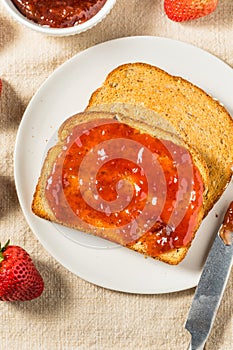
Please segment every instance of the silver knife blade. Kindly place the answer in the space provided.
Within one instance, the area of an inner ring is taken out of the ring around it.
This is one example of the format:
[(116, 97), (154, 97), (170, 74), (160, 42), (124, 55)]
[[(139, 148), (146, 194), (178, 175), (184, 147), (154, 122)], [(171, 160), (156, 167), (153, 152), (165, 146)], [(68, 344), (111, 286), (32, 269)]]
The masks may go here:
[(216, 236), (205, 263), (189, 312), (185, 327), (191, 333), (191, 343), (189, 349), (192, 350), (202, 350), (208, 337), (219, 307), (227, 282), (231, 269), (233, 258), (233, 246), (232, 242), (233, 232), (233, 201), (228, 208), (224, 218), (223, 223)]

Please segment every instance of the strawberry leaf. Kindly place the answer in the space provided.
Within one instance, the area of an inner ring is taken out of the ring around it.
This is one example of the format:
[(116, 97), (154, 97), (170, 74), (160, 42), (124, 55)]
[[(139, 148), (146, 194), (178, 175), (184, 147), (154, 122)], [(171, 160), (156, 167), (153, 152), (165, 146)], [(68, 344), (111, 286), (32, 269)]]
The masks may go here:
[(2, 248), (1, 247), (1, 243), (0, 246), (0, 254), (1, 254), (5, 251), (8, 246), (10, 242), (10, 239), (8, 239), (8, 240)]

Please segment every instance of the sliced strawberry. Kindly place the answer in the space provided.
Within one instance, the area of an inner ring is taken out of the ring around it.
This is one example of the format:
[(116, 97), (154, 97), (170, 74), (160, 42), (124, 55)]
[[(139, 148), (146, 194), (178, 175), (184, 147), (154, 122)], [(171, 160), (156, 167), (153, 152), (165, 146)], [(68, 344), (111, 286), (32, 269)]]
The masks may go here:
[(205, 16), (211, 13), (215, 10), (217, 6), (218, 0), (165, 0), (164, 2), (164, 6), (165, 12), (169, 19), (170, 19), (177, 22), (182, 22), (190, 20), (192, 20)]
[(8, 241), (4, 247), (0, 248), (0, 300), (5, 301), (22, 301), (31, 300), (40, 296), (44, 288), (44, 284), (43, 280), (41, 276), (35, 267), (29, 255), (25, 250), (18, 246), (11, 246)]

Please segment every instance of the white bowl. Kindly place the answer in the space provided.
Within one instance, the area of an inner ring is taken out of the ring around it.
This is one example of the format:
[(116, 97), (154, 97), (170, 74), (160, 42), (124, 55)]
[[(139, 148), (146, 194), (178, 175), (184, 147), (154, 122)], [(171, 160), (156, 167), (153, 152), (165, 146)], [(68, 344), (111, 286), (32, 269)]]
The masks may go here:
[(40, 25), (30, 20), (19, 12), (12, 2), (11, 0), (2, 0), (6, 8), (9, 12), (17, 21), (26, 26), (34, 30), (48, 35), (59, 36), (66, 36), (71, 35), (78, 34), (87, 30), (93, 27), (104, 19), (109, 12), (110, 12), (116, 1), (117, 0), (107, 0), (103, 7), (101, 8), (99, 12), (87, 21), (77, 25), (71, 27), (63, 28), (51, 28), (47, 26)]

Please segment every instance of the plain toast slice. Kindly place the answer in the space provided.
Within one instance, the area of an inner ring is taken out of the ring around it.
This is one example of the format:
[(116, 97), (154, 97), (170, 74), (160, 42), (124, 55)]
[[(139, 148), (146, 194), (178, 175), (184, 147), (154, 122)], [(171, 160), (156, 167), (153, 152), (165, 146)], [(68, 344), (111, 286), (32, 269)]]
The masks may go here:
[(232, 174), (233, 156), (233, 121), (230, 115), (224, 107), (215, 99), (210, 96), (201, 89), (183, 78), (171, 75), (159, 68), (148, 64), (139, 62), (125, 64), (118, 67), (108, 74), (102, 86), (95, 91), (90, 98), (87, 110), (92, 109), (99, 105), (109, 104), (113, 105), (120, 103), (127, 104), (131, 104), (153, 110), (161, 117), (167, 120), (173, 127), (178, 135), (188, 144), (197, 150), (208, 166), (210, 181), (205, 212), (206, 215), (221, 195), (229, 182)]

